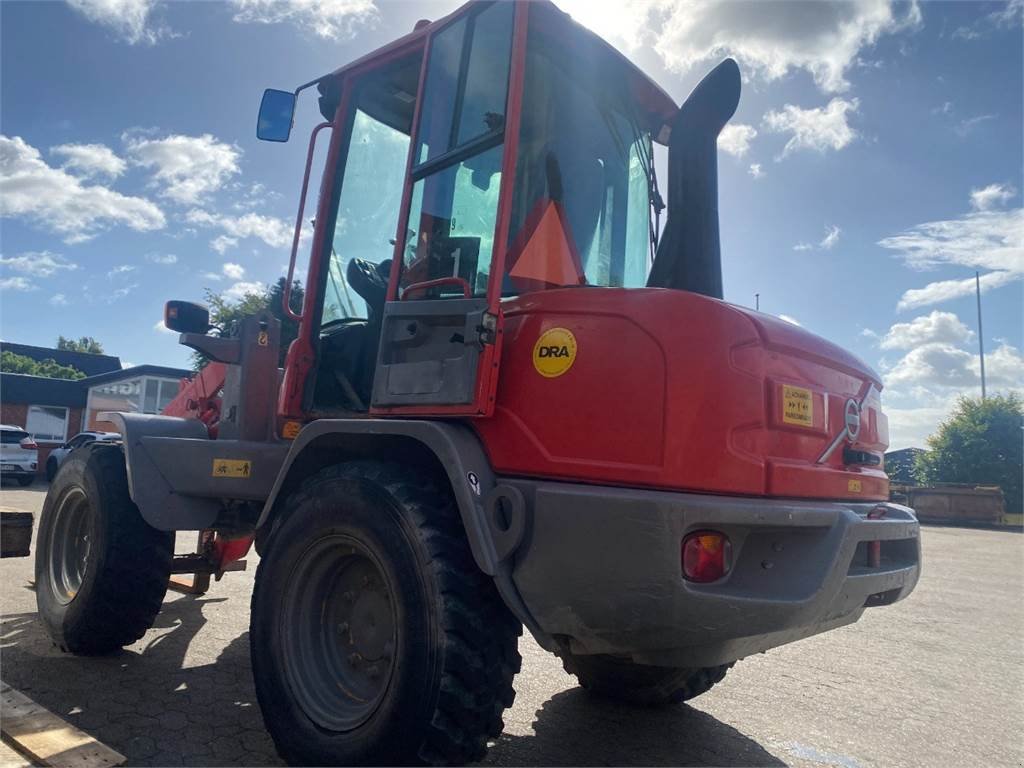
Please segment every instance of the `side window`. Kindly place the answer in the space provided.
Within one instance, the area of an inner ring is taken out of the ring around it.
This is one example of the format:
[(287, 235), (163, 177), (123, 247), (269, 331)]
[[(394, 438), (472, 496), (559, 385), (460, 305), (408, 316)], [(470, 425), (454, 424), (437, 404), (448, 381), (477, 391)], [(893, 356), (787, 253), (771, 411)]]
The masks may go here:
[[(513, 3), (498, 2), (485, 6), (477, 14), (457, 21), (436, 35), (431, 43), (419, 130), (408, 228), (403, 255), (402, 286), (443, 278), (457, 278), (465, 282), (473, 296), (485, 295), (491, 264), (499, 194), (512, 33)], [(462, 288), (453, 283), (433, 290), (431, 297), (462, 295)]]

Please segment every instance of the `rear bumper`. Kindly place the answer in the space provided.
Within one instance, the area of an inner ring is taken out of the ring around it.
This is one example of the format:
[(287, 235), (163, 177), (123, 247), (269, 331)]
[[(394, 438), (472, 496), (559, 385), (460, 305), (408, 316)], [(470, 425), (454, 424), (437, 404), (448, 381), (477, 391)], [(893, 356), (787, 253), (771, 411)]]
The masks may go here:
[(0, 475), (5, 478), (35, 477), (37, 470), (37, 462), (15, 461), (5, 461), (0, 464)]
[[(626, 654), (640, 662), (678, 666), (704, 666), (727, 662), (857, 620), (866, 607), (888, 605), (907, 596), (917, 584), (920, 565), (919, 527), (911, 509), (892, 504), (789, 501), (735, 498), (525, 481), (507, 481), (525, 494), (529, 525), (516, 557), (513, 579), (540, 629), (569, 643), (572, 652)], [(710, 528), (728, 534), (733, 545), (733, 566), (726, 578), (711, 584), (694, 584), (681, 578), (680, 543), (687, 532)], [(879, 567), (868, 566), (868, 542), (881, 541)], [(884, 508), (884, 518), (870, 520), (867, 513)]]

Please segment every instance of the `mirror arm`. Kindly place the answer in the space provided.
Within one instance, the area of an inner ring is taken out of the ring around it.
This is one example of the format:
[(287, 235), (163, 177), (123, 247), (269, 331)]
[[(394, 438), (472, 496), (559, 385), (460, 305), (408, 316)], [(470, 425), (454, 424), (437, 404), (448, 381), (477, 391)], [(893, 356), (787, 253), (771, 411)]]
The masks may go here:
[(290, 303), (292, 286), (306, 200), (311, 167), (317, 138), (322, 129), (335, 126), (332, 122), (323, 122), (316, 126), (312, 132), (310, 138), (295, 227), (287, 277), (282, 298), (284, 315), (295, 322), (301, 322), (302, 314), (295, 313), (291, 308)]

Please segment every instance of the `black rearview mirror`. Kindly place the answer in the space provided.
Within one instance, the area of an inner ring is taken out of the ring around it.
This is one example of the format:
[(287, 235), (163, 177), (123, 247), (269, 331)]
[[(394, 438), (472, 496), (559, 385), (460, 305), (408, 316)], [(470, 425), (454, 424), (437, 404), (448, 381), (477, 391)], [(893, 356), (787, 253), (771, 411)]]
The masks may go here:
[(205, 306), (191, 302), (171, 300), (165, 304), (164, 323), (169, 330), (181, 333), (192, 333), (205, 334), (210, 329), (209, 318), (209, 312)]
[(266, 89), (263, 95), (259, 112), (257, 128), (257, 138), (261, 140), (280, 142), (287, 142), (292, 128), (296, 98), (295, 94), (291, 92), (272, 89)]

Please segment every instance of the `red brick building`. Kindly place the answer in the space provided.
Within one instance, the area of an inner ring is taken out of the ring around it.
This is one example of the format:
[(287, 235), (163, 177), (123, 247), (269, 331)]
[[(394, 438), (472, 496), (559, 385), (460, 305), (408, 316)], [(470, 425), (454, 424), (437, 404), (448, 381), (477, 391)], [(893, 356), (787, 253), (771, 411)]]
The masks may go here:
[(159, 413), (177, 393), (181, 379), (192, 374), (189, 370), (146, 365), (123, 369), (118, 357), (66, 351), (4, 342), (0, 349), (40, 361), (51, 358), (60, 365), (70, 366), (86, 374), (86, 378), (75, 380), (56, 379), (12, 373), (0, 373), (0, 423), (21, 427), (33, 435), (39, 447), (38, 472), (43, 475), (49, 453), (83, 430), (112, 430), (113, 426), (98, 420), (97, 413), (104, 411)]

